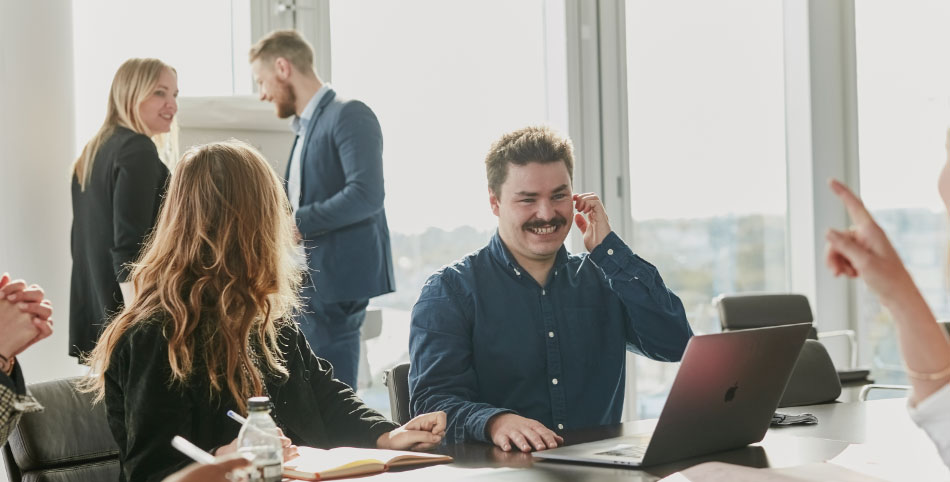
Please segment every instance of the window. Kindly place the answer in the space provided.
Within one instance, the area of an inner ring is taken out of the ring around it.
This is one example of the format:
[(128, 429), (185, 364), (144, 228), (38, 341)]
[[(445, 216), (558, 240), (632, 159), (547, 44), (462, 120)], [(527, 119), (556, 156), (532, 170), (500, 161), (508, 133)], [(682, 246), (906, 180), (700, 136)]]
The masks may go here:
[[(693, 330), (699, 333), (720, 331), (718, 315), (710, 300), (721, 293), (786, 290), (786, 200), (782, 1), (734, 0), (728, 2), (628, 0), (626, 4), (626, 47), (627, 57), (630, 188), (632, 231), (626, 238), (633, 250), (657, 267), (668, 286), (682, 299)], [(655, 417), (659, 413), (678, 365), (654, 362), (637, 357), (638, 416)]]
[[(855, 2), (860, 171), (861, 194), (867, 206), (888, 235), (938, 319), (950, 317), (950, 299), (947, 278), (947, 215), (936, 188), (937, 177), (947, 155), (945, 149), (950, 101), (950, 66), (943, 60), (950, 36), (946, 26), (950, 20), (950, 3), (934, 0), (896, 4), (879, 0)], [(906, 383), (892, 319), (863, 282), (859, 282), (857, 295), (859, 332), (864, 364), (870, 362), (873, 378), (879, 383)]]
[(75, 99), (77, 153), (103, 122), (110, 85), (116, 70), (126, 59), (134, 57), (156, 57), (177, 69), (180, 96), (228, 96), (238, 94), (251, 94), (252, 83), (246, 54), (251, 44), (250, 0), (219, 0), (196, 2), (184, 0), (171, 0), (158, 4), (150, 2), (129, 2), (118, 0), (93, 0), (73, 3)]
[[(408, 358), (409, 315), (424, 282), (436, 269), (486, 244), (498, 225), (489, 207), (483, 159), (491, 143), (508, 130), (549, 121), (549, 114), (544, 3), (540, 0), (512, 2), (504, 0), (472, 2), (433, 0), (394, 2), (383, 0), (334, 1), (330, 5), (332, 83), (341, 96), (363, 100), (377, 113), (383, 131), (387, 216), (391, 233), (397, 292), (372, 300), (373, 305), (383, 309), (383, 330), (381, 336), (366, 343), (372, 384), (359, 392), (367, 403), (388, 413), (388, 397), (380, 382), (382, 371)], [(565, 133), (567, 126), (556, 126)]]

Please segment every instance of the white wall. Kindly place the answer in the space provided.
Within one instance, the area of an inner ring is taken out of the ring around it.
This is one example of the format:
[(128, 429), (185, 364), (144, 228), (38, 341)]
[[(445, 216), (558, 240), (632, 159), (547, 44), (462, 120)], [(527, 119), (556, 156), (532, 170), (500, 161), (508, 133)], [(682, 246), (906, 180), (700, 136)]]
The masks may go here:
[(290, 126), (290, 119), (277, 119), (273, 105), (251, 96), (236, 96), (232, 97), (184, 97), (179, 99), (178, 121), (180, 126), (179, 143), (182, 154), (191, 146), (234, 138), (250, 143), (259, 149), (282, 178), (294, 141), (294, 134)]
[(72, 33), (70, 4), (59, 2), (0, 2), (0, 143), (0, 265), (0, 269), (42, 286), (54, 305), (54, 335), (18, 357), (32, 383), (77, 373), (76, 364), (67, 355), (70, 260), (69, 245), (71, 214), (69, 170), (74, 156)]
[[(79, 374), (79, 367), (67, 354), (69, 276), (70, 272), (69, 240), (71, 217), (69, 186), (69, 168), (74, 156), (72, 30), (71, 5), (67, 2), (38, 2), (0, 1), (0, 270), (43, 286), (54, 305), (54, 335), (36, 345), (18, 357), (30, 383)], [(4, 471), (0, 480), (6, 480)]]
[(284, 132), (279, 132), (263, 130), (241, 129), (217, 129), (195, 128), (182, 126), (179, 136), (179, 143), (181, 154), (191, 147), (197, 145), (226, 140), (233, 138), (249, 143), (258, 149), (265, 157), (281, 178), (283, 178), (290, 153), (294, 140), (294, 134), (288, 129)]

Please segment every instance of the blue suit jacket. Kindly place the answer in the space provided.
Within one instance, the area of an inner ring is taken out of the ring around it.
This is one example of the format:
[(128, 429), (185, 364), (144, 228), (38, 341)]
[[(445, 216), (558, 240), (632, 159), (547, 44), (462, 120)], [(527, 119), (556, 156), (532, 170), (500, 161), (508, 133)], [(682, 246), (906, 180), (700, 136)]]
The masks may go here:
[[(389, 231), (384, 210), (384, 190), (382, 156), (383, 142), (379, 123), (371, 109), (362, 102), (338, 99), (332, 88), (322, 98), (310, 121), (301, 154), (301, 197), (296, 222), (306, 248), (309, 271), (316, 289), (316, 296), (324, 302), (336, 302), (366, 299), (395, 290)], [(290, 162), (288, 168), (285, 178), (289, 177)]]

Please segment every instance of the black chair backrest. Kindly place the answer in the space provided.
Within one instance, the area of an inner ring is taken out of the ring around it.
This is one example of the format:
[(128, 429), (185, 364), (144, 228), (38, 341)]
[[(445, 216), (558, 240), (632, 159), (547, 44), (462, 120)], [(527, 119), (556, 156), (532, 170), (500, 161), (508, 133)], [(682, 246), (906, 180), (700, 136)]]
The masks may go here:
[(408, 379), (410, 363), (408, 362), (397, 365), (384, 373), (384, 383), (388, 389), (390, 401), (391, 411), (393, 421), (401, 425), (407, 423), (410, 419), (410, 401)]
[(778, 407), (812, 405), (834, 401), (840, 396), (842, 389), (838, 374), (826, 349), (818, 340), (806, 340), (804, 344)]
[(68, 378), (30, 385), (28, 389), (35, 399), (46, 408), (42, 412), (23, 415), (3, 449), (3, 456), (10, 482), (31, 481), (65, 481), (74, 482), (119, 480), (119, 451), (109, 428), (103, 403), (93, 404), (91, 394), (76, 391), (74, 384), (78, 378)]
[[(807, 297), (799, 294), (754, 294), (720, 295), (715, 302), (719, 311), (721, 325), (723, 330), (736, 330), (802, 323), (812, 323), (814, 319)], [(814, 328), (808, 337), (812, 339), (817, 339), (817, 333)]]
[[(722, 330), (727, 331), (801, 323), (813, 323), (814, 319), (807, 297), (800, 294), (782, 293), (780, 294), (751, 294), (721, 295), (714, 301), (719, 311)], [(841, 387), (839, 376), (825, 347), (818, 341), (817, 330), (812, 326), (789, 380), (779, 406), (782, 407), (817, 404), (832, 401), (840, 397)]]

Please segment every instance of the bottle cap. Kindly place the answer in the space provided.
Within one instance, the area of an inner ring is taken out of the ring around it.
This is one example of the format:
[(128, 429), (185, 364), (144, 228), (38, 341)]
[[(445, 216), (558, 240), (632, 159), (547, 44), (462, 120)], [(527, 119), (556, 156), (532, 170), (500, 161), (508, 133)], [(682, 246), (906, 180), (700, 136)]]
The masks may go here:
[(266, 396), (250, 397), (248, 403), (248, 410), (269, 410), (270, 406), (269, 397)]

